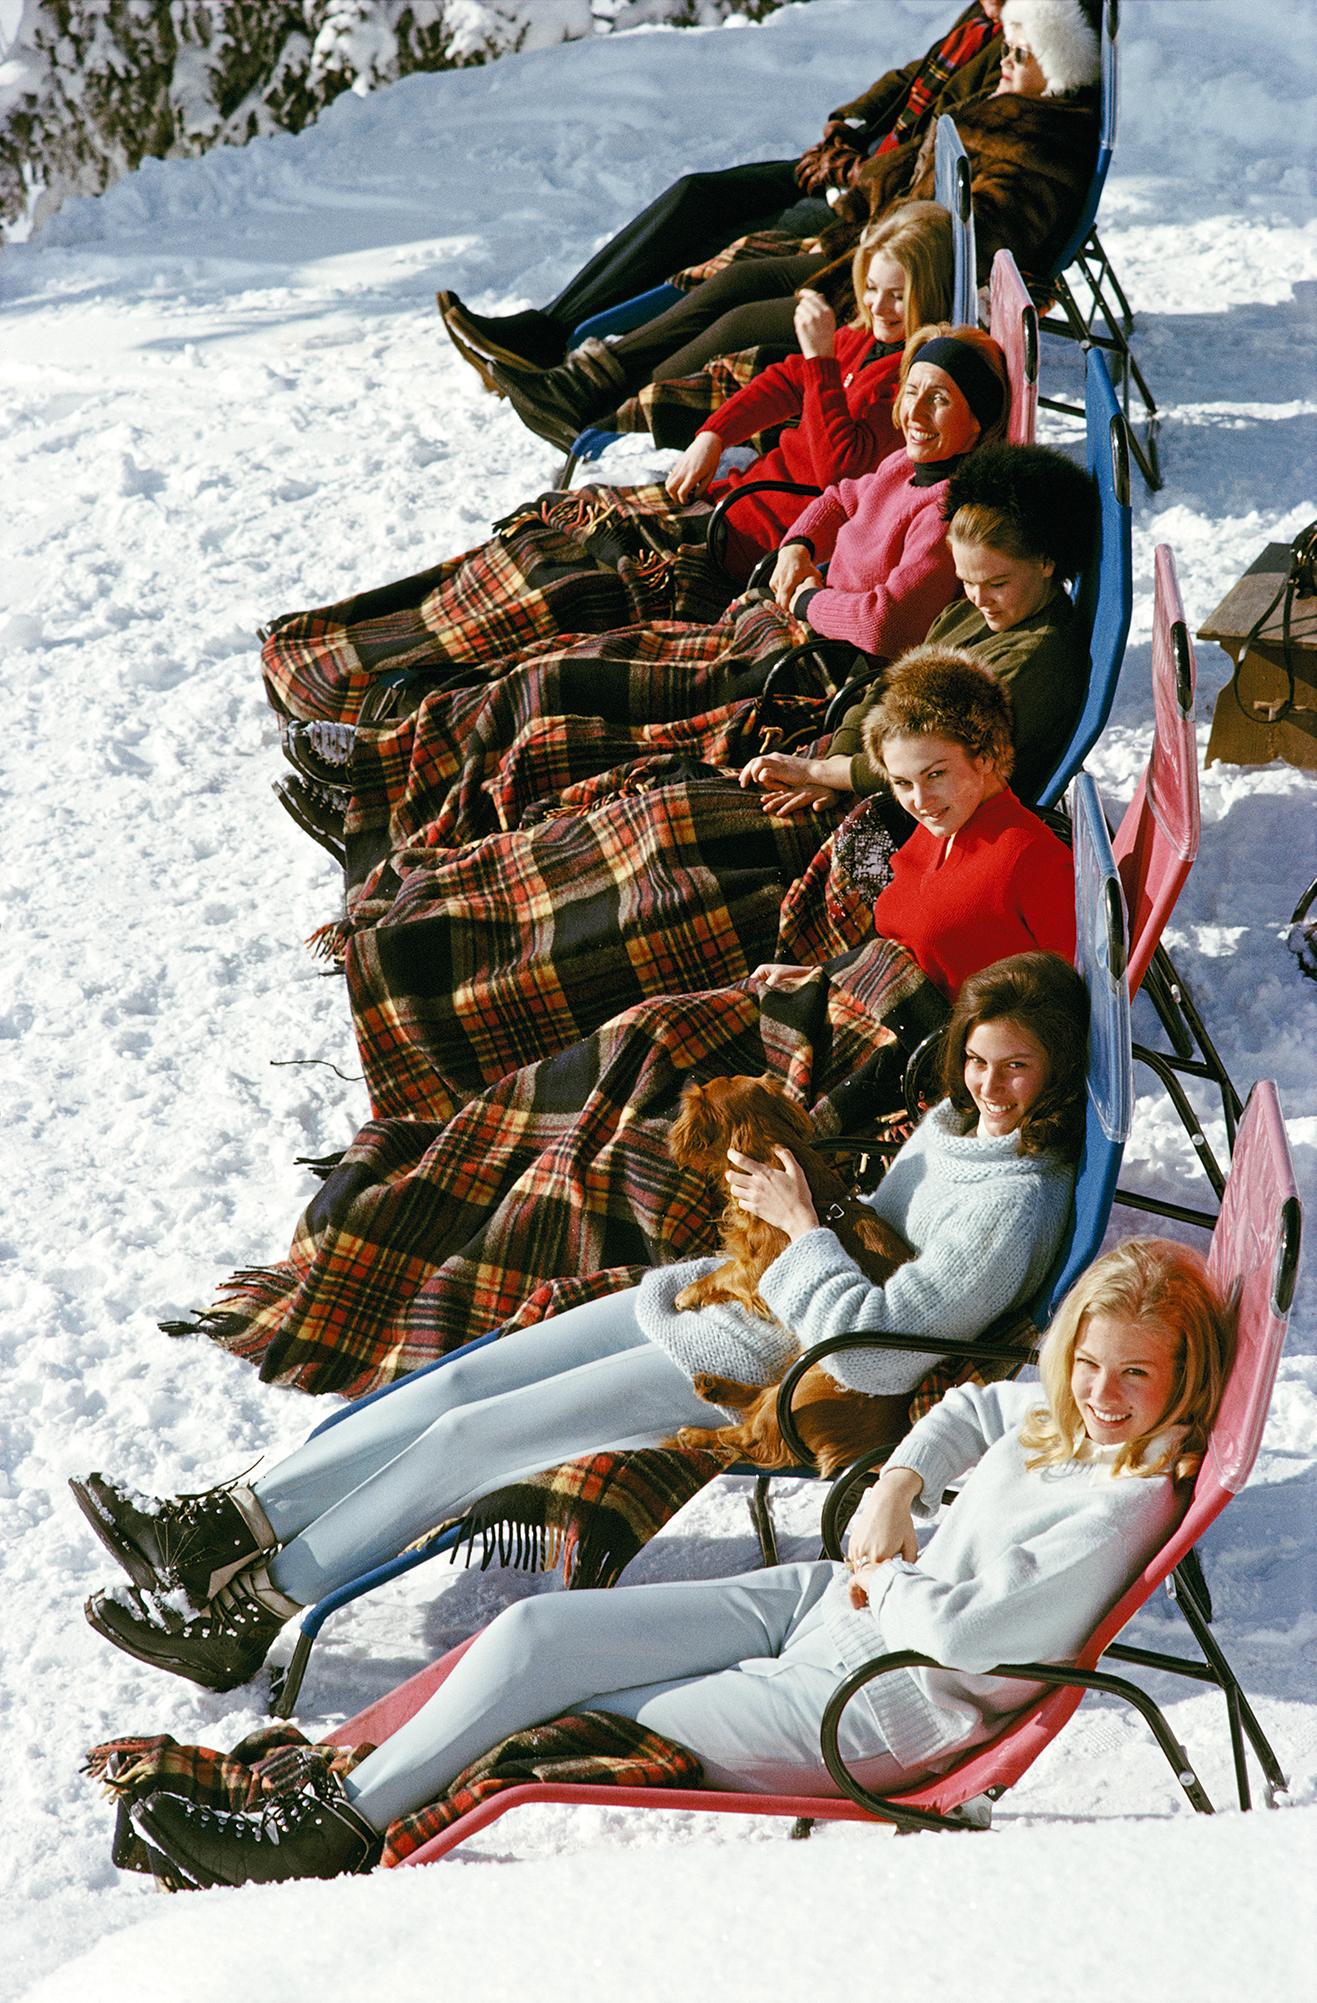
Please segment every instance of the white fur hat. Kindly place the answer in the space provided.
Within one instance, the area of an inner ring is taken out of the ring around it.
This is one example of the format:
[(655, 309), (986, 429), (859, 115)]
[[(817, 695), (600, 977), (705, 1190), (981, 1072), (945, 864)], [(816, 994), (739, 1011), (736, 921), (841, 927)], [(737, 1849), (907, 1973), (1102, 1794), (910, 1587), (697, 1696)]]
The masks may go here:
[(1098, 80), (1100, 64), (1100, 41), (1078, 0), (1007, 0), (1002, 16), (1003, 35), (1007, 42), (1016, 36), (1031, 49), (1047, 78), (1046, 96), (1061, 96)]

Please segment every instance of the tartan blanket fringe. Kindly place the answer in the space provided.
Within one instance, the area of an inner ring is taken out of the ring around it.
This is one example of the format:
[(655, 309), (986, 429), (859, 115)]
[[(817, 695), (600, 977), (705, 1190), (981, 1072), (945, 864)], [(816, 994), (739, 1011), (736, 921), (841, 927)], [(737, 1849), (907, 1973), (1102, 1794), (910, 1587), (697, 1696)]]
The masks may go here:
[[(186, 1888), (161, 1854), (138, 1837), (129, 1813), (133, 1801), (162, 1788), (214, 1809), (241, 1812), (282, 1794), (309, 1789), (321, 1793), (330, 1774), (347, 1775), (376, 1749), (371, 1745), (312, 1745), (295, 1726), (270, 1726), (248, 1736), (227, 1755), (203, 1746), (181, 1744), (168, 1736), (118, 1738), (90, 1749), (83, 1769), (116, 1803), (116, 1824), (111, 1858), (118, 1868), (149, 1874), (166, 1890)], [(702, 1766), (692, 1751), (625, 1718), (600, 1710), (583, 1708), (511, 1734), (468, 1765), (438, 1800), (393, 1821), (385, 1833), (382, 1867), (393, 1868), (492, 1795), (531, 1782), (623, 1787), (699, 1787)]]
[(606, 1451), (582, 1457), (498, 1489), (475, 1504), (462, 1520), (463, 1540), (453, 1551), (452, 1563), (472, 1564), (478, 1546), (480, 1570), (496, 1565), (546, 1572), (561, 1567), (564, 1585), (570, 1589), (596, 1589), (613, 1585), (634, 1557), (683, 1506), (726, 1467), (725, 1458), (713, 1452), (666, 1448), (646, 1448), (623, 1452)]

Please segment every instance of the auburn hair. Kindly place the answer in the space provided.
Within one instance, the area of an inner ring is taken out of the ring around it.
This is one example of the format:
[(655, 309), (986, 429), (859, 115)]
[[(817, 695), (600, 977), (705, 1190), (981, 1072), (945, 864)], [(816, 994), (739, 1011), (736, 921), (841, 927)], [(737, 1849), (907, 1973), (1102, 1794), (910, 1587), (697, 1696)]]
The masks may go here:
[(1052, 1152), (1071, 1162), (1079, 1157), (1085, 1122), (1089, 998), (1084, 982), (1072, 965), (1054, 953), (1040, 950), (1019, 954), (992, 964), (964, 981), (943, 1034), (940, 1059), (942, 1092), (968, 1121), (978, 1116), (964, 1079), (966, 1043), (977, 1028), (988, 1022), (1009, 1020), (1027, 1032), (1047, 1055), (1047, 1075), (1042, 1091), (1024, 1115), (1018, 1130), (1020, 1151), (1028, 1156)]

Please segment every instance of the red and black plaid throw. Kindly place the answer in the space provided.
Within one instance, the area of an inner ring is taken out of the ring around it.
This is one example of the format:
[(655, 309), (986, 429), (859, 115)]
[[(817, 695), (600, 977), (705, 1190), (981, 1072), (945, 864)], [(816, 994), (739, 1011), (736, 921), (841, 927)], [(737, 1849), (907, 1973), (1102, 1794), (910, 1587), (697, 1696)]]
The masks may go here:
[(500, 672), (517, 656), (543, 651), (563, 634), (597, 632), (664, 619), (711, 621), (726, 608), (735, 587), (710, 557), (704, 541), (710, 505), (702, 500), (680, 507), (658, 485), (629, 488), (590, 488), (543, 495), (500, 523), (490, 541), (421, 573), (342, 601), (277, 619), (264, 642), (262, 658), (267, 695), (275, 710), (298, 717), (355, 722), (372, 681), (398, 671), (426, 672), (439, 681), (452, 673)]
[(886, 135), (874, 149), (875, 153), (884, 153), (903, 143), (921, 129), (951, 76), (976, 56), (997, 31), (997, 24), (980, 13), (978, 17), (956, 23), (939, 46), (927, 52), (916, 69), (905, 102)]
[(655, 1262), (713, 1250), (718, 1203), (702, 1179), (672, 1163), (666, 1142), (684, 1084), (720, 1075), (769, 1072), (806, 1108), (821, 1135), (850, 1130), (893, 1101), (900, 1069), (895, 1033), (918, 1042), (933, 992), (910, 956), (889, 942), (872, 938), (835, 971), (789, 992), (757, 993), (746, 981), (700, 994), (657, 997), (625, 1011), (580, 1043), (505, 1077), (446, 1121), (372, 1120), (347, 1149), (301, 1219), (286, 1263), (233, 1276), (216, 1309), (171, 1331), (199, 1330), (258, 1364), (267, 1380), (357, 1396), (515, 1316), (539, 1282), (616, 1270), (612, 1285), (631, 1284)]
[[(758, 747), (756, 733), (776, 723), (749, 710), (775, 660), (809, 636), (809, 629), (769, 601), (738, 601), (714, 624), (661, 621), (598, 635), (573, 635), (467, 688), (391, 690), (387, 717), (375, 720), (384, 703), (369, 702), (358, 730), (350, 771), (351, 800), (346, 822), (350, 908), (382, 860), (403, 847), (450, 849), (520, 827), (528, 813), (556, 802), (567, 789), (632, 761), (673, 756), (715, 764), (735, 763)], [(792, 686), (802, 693), (824, 696), (828, 686), (816, 672), (801, 671)], [(810, 718), (803, 714), (788, 721), (791, 729), (805, 735)]]
[[(685, 448), (705, 421), (743, 387), (782, 354), (778, 347), (757, 347), (714, 358), (694, 375), (649, 383), (600, 423), (603, 429), (626, 434), (648, 432), (659, 446)], [(743, 441), (761, 453), (767, 451), (781, 427), (774, 427), (771, 433), (760, 434)]]
[[(690, 1750), (627, 1719), (594, 1709), (568, 1713), (508, 1736), (467, 1767), (438, 1800), (388, 1825), (381, 1866), (395, 1867), (493, 1794), (528, 1783), (627, 1787), (699, 1787), (702, 1765)], [(317, 1771), (348, 1772), (375, 1748), (312, 1745), (296, 1727), (284, 1726), (253, 1734), (226, 1756), (205, 1747), (180, 1745), (169, 1737), (117, 1739), (91, 1749), (85, 1769), (116, 1801), (117, 1817), (112, 1859), (119, 1868), (150, 1873), (171, 1890), (181, 1886), (165, 1860), (138, 1837), (127, 1814), (131, 1802), (160, 1787), (219, 1810), (248, 1811), (270, 1797), (314, 1784)]]

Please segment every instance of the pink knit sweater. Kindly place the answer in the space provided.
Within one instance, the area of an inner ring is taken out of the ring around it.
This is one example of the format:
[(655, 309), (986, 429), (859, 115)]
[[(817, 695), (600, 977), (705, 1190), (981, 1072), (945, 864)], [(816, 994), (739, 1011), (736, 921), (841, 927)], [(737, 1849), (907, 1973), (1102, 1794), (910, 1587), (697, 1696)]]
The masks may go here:
[(946, 489), (945, 480), (922, 486), (912, 485), (913, 466), (903, 450), (859, 480), (842, 479), (809, 504), (787, 532), (784, 541), (807, 539), (818, 564), (829, 564), (826, 585), (804, 596), (796, 608), (819, 634), (852, 642), (865, 651), (889, 660), (921, 641), (933, 619), (955, 597), (958, 585), (941, 515)]

